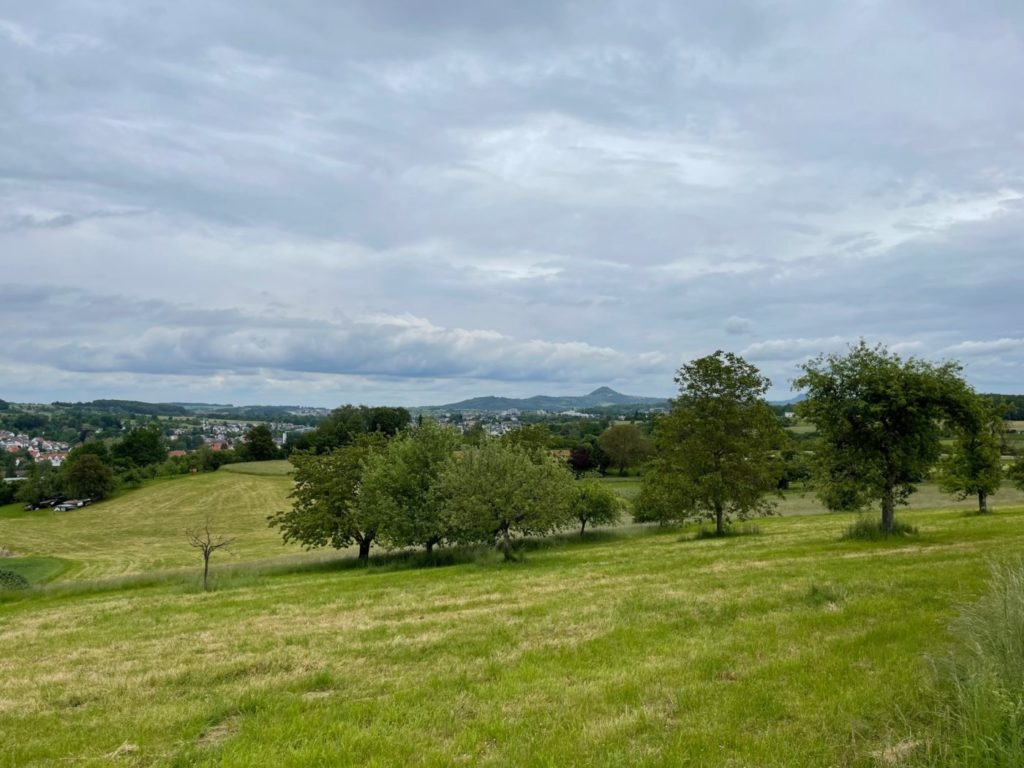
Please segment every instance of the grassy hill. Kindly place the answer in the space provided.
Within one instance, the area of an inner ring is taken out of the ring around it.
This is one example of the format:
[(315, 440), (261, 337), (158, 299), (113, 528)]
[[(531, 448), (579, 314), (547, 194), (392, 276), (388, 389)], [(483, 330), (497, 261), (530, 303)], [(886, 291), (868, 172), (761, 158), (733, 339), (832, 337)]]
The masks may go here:
[[(200, 556), (186, 544), (185, 529), (202, 523), (208, 514), (213, 529), (238, 538), (236, 544), (218, 560), (234, 563), (301, 552), (297, 547), (284, 547), (278, 532), (267, 527), (266, 515), (287, 506), (292, 480), (285, 474), (288, 462), (267, 462), (266, 469), (257, 465), (240, 465), (234, 470), (162, 480), (102, 503), (64, 513), (51, 511), (21, 512), (18, 506), (6, 507), (0, 517), (0, 545), (15, 553), (56, 560), (61, 566), (48, 577), (78, 580), (121, 576), (195, 566)], [(11, 567), (11, 561), (0, 559), (0, 567)]]

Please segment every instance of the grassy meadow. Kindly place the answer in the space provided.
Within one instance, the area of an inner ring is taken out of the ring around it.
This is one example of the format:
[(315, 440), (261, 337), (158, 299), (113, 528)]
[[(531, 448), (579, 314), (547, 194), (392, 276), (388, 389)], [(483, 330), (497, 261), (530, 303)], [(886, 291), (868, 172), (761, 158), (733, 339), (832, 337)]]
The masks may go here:
[[(758, 521), (759, 535), (697, 540), (694, 530), (631, 526), (540, 542), (511, 565), (484, 551), (440, 559), (444, 566), (409, 568), (386, 556), (359, 570), (348, 559), (264, 561), (287, 551), (263, 520), (285, 502), (290, 480), (282, 472), (249, 473), (236, 469), (153, 484), (103, 504), (65, 514), (5, 512), (0, 518), (0, 544), (21, 553), (49, 586), (0, 599), (0, 766), (306, 766), (310, 765), (677, 766), (882, 766), (908, 764), (929, 733), (930, 658), (943, 654), (957, 608), (982, 593), (990, 561), (1014, 561), (1024, 548), (1024, 505), (997, 495), (994, 515), (979, 518), (949, 503), (902, 512), (920, 535), (876, 543), (838, 541), (852, 516), (813, 514), (811, 497), (786, 498), (791, 516)], [(221, 558), (210, 594), (198, 588), (198, 555), (184, 544), (182, 530), (206, 510), (239, 537), (235, 558)], [(609, 484), (628, 498), (636, 494), (636, 479), (610, 479)], [(108, 578), (167, 570), (151, 579)]]

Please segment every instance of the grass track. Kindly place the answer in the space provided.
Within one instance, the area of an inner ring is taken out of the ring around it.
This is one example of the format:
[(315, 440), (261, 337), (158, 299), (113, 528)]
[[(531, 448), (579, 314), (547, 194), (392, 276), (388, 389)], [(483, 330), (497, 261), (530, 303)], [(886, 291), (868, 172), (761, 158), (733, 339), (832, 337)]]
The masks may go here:
[[(681, 542), (679, 532), (649, 531), (539, 549), (514, 566), (485, 563), (413, 571), (315, 572), (264, 577), (207, 595), (179, 583), (75, 596), (41, 593), (0, 606), (0, 765), (299, 766), (313, 765), (728, 766), (865, 766), (881, 763), (876, 755), (912, 732), (926, 653), (940, 651), (956, 604), (975, 598), (984, 582), (986, 558), (1017, 557), (1024, 544), (1024, 507), (980, 519), (955, 510), (907, 512), (904, 517), (921, 529), (921, 537), (878, 544), (836, 541), (849, 516), (808, 516), (766, 520), (760, 536)], [(910, 720), (891, 720), (901, 710)]]

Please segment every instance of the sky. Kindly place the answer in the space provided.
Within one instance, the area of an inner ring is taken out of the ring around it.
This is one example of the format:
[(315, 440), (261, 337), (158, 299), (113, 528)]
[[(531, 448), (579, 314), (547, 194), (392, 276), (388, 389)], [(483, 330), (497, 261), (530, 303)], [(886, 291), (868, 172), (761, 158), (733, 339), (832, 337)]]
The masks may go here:
[(75, 0), (38, 3), (0, 0), (0, 398), (17, 402), (117, 398), (245, 404), (438, 404), (478, 395), (581, 394), (603, 384), (631, 394), (672, 395), (681, 364), (719, 349), (737, 352), (773, 379), (772, 398), (787, 398), (800, 363), (819, 353), (841, 352), (861, 338), (908, 356), (963, 362), (966, 379), (980, 391), (1024, 392), (1024, 6), (1019, 0), (800, 2), (445, 1)]

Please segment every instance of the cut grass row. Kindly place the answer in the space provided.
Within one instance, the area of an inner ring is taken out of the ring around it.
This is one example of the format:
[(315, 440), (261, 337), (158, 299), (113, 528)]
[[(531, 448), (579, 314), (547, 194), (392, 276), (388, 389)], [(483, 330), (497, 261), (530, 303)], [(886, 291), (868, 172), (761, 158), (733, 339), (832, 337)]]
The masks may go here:
[(981, 518), (952, 510), (907, 512), (920, 536), (878, 543), (838, 542), (848, 516), (805, 516), (762, 521), (762, 535), (716, 540), (682, 540), (678, 531), (645, 530), (541, 547), (514, 565), (480, 561), (433, 569), (254, 572), (205, 595), (181, 579), (104, 592), (38, 593), (0, 605), (0, 745), (0, 765), (36, 766), (70, 762), (88, 765), (524, 765), (865, 766), (884, 763), (885, 750), (915, 739), (927, 670), (923, 654), (942, 652), (955, 606), (979, 595), (987, 573), (986, 560), (1015, 557), (1024, 542), (1024, 507)]

